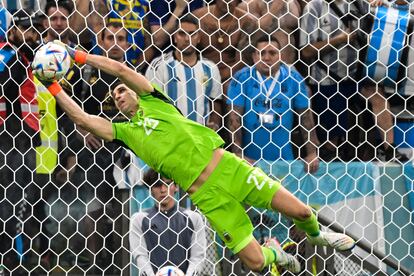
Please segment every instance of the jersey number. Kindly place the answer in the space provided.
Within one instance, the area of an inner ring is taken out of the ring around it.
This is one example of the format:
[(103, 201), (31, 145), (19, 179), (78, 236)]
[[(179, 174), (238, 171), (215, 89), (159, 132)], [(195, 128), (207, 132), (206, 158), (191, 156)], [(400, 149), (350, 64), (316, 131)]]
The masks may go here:
[(149, 118), (144, 118), (144, 120), (143, 122), (141, 121), (137, 123), (139, 126), (143, 126), (145, 132), (148, 137), (152, 132), (158, 126), (159, 122), (158, 120)]
[[(257, 189), (260, 191), (264, 186), (267, 182), (266, 175), (260, 171), (256, 169), (248, 176), (247, 183), (248, 184), (252, 184), (252, 182), (253, 182)], [(271, 182), (269, 182), (269, 187), (270, 187), (274, 184)], [(258, 182), (262, 179), (264, 179), (260, 182)]]

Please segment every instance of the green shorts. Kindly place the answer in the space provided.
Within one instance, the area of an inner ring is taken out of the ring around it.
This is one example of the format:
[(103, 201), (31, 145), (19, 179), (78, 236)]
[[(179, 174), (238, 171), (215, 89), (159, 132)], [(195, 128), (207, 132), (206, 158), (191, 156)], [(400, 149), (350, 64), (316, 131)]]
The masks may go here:
[(221, 160), (214, 171), (203, 185), (193, 194), (190, 197), (194, 204), (199, 208), (209, 221), (213, 228), (229, 249), (236, 253), (243, 249), (248, 243), (254, 239), (253, 234), (253, 226), (244, 208), (244, 204), (262, 208), (271, 209), (271, 202), (274, 195), (282, 185), (280, 183), (268, 177), (261, 169), (253, 167), (243, 160), (231, 153), (225, 152)]

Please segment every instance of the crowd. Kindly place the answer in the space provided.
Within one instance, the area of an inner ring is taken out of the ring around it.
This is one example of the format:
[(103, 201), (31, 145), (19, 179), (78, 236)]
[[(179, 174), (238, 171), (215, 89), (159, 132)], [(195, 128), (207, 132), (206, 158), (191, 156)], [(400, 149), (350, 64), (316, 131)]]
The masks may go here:
[[(284, 1), (246, 0), (185, 1), (142, 0), (130, 1), (111, 0), (77, 1), (47, 0), (41, 10), (8, 10), (11, 19), (1, 45), (0, 84), (0, 196), (0, 255), (6, 271), (24, 275), (34, 268), (39, 274), (55, 267), (59, 252), (51, 249), (50, 239), (55, 235), (45, 224), (58, 224), (51, 215), (50, 198), (61, 193), (68, 206), (79, 200), (80, 207), (73, 220), (79, 217), (76, 242), (70, 243), (74, 263), (86, 270), (100, 274), (104, 271), (119, 272), (120, 265), (108, 265), (125, 242), (122, 233), (117, 231), (124, 207), (113, 172), (117, 163), (127, 167), (129, 152), (114, 143), (109, 143), (78, 127), (65, 115), (45, 88), (33, 77), (29, 66), (35, 51), (42, 44), (57, 39), (71, 46), (125, 63), (134, 70), (140, 72), (169, 96), (183, 115), (216, 131), (224, 139), (227, 148), (253, 165), (259, 160), (273, 161), (303, 159), (307, 173), (317, 172), (320, 162), (345, 161), (375, 161), (403, 163), (409, 159), (397, 150), (394, 135), (395, 120), (389, 102), (408, 103), (412, 100), (397, 93), (387, 94), (384, 82), (367, 76), (363, 54), (369, 46), (372, 17), (369, 2), (337, 0)], [(176, 186), (150, 170), (143, 181), (158, 204), (131, 217), (130, 250), (137, 268), (150, 276), (165, 264), (173, 264), (190, 273), (201, 272), (207, 242), (205, 221), (199, 213), (181, 208), (176, 201), (163, 202), (160, 192), (174, 197)], [(116, 109), (111, 94), (116, 78), (87, 65), (79, 66), (75, 64), (61, 82), (62, 88), (87, 112), (117, 122), (129, 120)], [(168, 254), (166, 247), (177, 253)], [(166, 224), (170, 231), (161, 231)]]

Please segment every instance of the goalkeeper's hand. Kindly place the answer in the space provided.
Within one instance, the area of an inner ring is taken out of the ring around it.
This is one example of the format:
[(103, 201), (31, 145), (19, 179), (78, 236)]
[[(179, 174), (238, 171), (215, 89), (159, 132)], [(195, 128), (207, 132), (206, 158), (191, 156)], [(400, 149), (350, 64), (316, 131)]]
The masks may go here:
[(47, 88), (52, 85), (52, 84), (56, 81), (52, 79), (50, 80), (42, 79), (41, 76), (37, 75), (36, 67), (35, 69), (34, 67), (34, 63), (31, 63), (31, 66), (33, 74), (37, 79), (38, 80), (39, 80), (41, 84)]
[(38, 77), (37, 77), (39, 81), (40, 81), (43, 86), (45, 86), (52, 95), (55, 96), (61, 92), (62, 90), (62, 88), (56, 80), (45, 80)]
[(86, 59), (87, 53), (83, 51), (79, 50), (77, 50), (71, 47), (59, 40), (54, 40), (53, 43), (63, 46), (66, 50), (71, 58), (72, 62), (81, 63), (79, 64), (84, 64), (86, 63)]
[(47, 88), (48, 88), (53, 84), (58, 81), (54, 80), (46, 80), (39, 78), (41, 77), (36, 76), (37, 78), (41, 83), (41, 84)]
[(54, 43), (63, 47), (64, 47), (72, 59), (73, 60), (75, 59), (75, 55), (76, 51), (75, 49), (71, 47), (59, 40), (54, 40), (53, 43)]

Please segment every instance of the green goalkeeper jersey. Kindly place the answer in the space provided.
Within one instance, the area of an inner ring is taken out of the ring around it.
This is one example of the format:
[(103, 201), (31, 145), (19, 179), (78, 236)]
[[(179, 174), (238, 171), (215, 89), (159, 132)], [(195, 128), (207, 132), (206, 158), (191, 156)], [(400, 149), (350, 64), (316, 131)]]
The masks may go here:
[(165, 95), (155, 90), (155, 92), (139, 96), (140, 100), (138, 112), (129, 122), (113, 123), (114, 140), (119, 141), (132, 151), (148, 165), (165, 177), (171, 179), (186, 191), (201, 173), (211, 160), (214, 149), (221, 147), (224, 143), (223, 139), (214, 131), (202, 125), (185, 118), (175, 107)]

